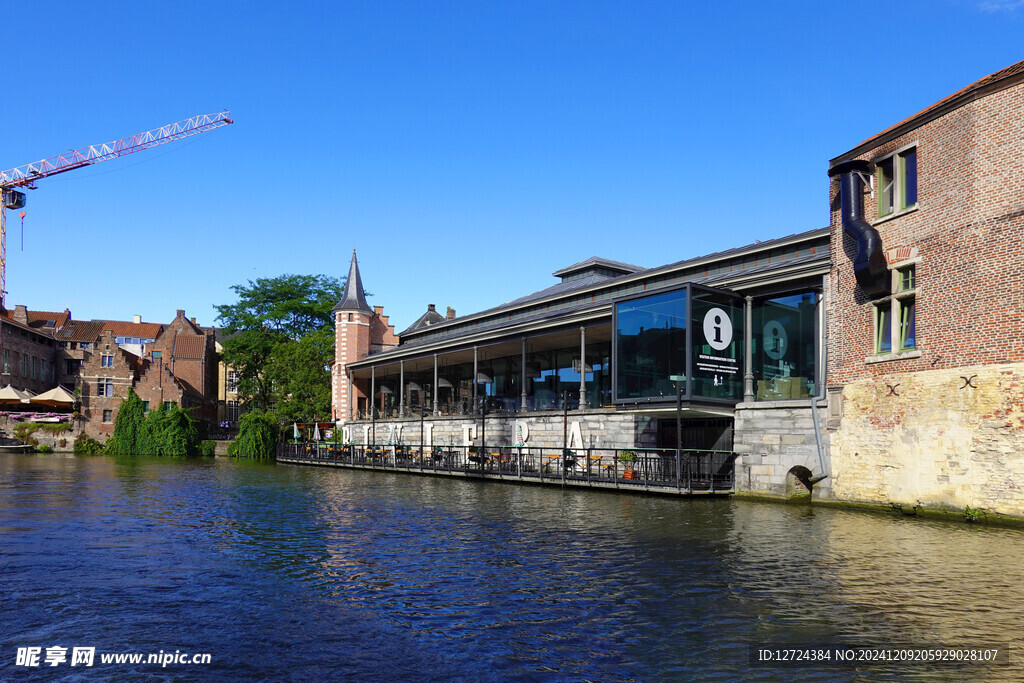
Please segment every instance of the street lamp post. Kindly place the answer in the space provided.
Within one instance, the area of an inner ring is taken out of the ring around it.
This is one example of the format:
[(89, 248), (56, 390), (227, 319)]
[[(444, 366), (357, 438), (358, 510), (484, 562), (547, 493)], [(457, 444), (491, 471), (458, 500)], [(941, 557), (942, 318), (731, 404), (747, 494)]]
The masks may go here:
[(682, 439), (681, 412), (681, 407), (682, 385), (686, 379), (685, 375), (673, 375), (669, 378), (676, 383), (676, 417), (677, 435), (676, 458), (676, 469), (677, 489), (681, 487), (681, 461)]

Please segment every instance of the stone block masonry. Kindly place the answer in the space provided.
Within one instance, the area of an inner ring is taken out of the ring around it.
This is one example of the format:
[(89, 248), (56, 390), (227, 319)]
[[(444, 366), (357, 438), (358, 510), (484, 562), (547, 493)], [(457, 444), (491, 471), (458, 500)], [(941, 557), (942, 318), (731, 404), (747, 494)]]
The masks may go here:
[[(848, 383), (843, 390), (843, 416), (838, 429), (831, 436), (831, 454), (835, 472), (832, 484), (836, 497), (852, 501), (959, 508), (970, 507), (1007, 515), (1024, 516), (1024, 362), (887, 375)], [(890, 395), (888, 387), (900, 383), (899, 395)]]
[[(737, 491), (782, 496), (808, 492), (791, 473), (796, 468), (804, 468), (813, 476), (822, 475), (810, 399), (799, 403), (788, 401), (738, 404), (736, 411), (734, 434), (734, 451), (741, 455), (736, 461), (735, 478)], [(825, 431), (825, 408), (819, 407), (819, 420), (826, 471), (831, 469), (828, 456), (828, 435)], [(814, 485), (814, 498), (833, 498), (831, 476)]]

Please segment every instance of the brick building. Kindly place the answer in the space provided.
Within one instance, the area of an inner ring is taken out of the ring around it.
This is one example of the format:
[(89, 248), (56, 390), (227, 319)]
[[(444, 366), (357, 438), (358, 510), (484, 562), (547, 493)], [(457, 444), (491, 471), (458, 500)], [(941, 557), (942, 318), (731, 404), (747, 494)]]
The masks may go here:
[(999, 512), (1024, 513), (1024, 355), (1024, 74), (1024, 61), (984, 78), (869, 139), (831, 161), (832, 250), (835, 257), (830, 277), (828, 376), (834, 494), (846, 499), (979, 507)]
[[(355, 252), (354, 250), (342, 299), (334, 306), (335, 326), (335, 362), (332, 368), (332, 404), (333, 420), (345, 420), (351, 415), (365, 413), (368, 408), (368, 392), (365, 387), (348, 382), (347, 364), (365, 359), (372, 353), (378, 353), (398, 345), (398, 339), (381, 306), (370, 307), (366, 301)], [(382, 395), (379, 400), (386, 401), (386, 397)]]
[(58, 313), (29, 310), (19, 304), (14, 310), (0, 313), (0, 382), (38, 394), (59, 384), (79, 396), (83, 432), (102, 441), (110, 436), (119, 407), (129, 388), (133, 388), (148, 408), (173, 403), (191, 411), (204, 428), (216, 419), (217, 401), (217, 364), (213, 328), (201, 328), (180, 309), (169, 324), (143, 322), (137, 315), (133, 321), (73, 320), (69, 310)]

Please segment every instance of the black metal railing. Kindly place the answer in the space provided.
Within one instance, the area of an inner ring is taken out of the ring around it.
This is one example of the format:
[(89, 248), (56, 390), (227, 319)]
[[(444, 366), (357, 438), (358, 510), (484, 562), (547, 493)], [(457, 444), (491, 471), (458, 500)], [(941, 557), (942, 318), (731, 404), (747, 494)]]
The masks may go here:
[(660, 449), (615, 449), (603, 448), (567, 449), (519, 446), (482, 447), (477, 446), (396, 444), (342, 444), (323, 441), (293, 442), (279, 444), (277, 458), (315, 463), (323, 462), (360, 467), (526, 479), (576, 484), (592, 483), (606, 485), (669, 488), (690, 492), (724, 492), (733, 490), (733, 463), (737, 454), (726, 451)]

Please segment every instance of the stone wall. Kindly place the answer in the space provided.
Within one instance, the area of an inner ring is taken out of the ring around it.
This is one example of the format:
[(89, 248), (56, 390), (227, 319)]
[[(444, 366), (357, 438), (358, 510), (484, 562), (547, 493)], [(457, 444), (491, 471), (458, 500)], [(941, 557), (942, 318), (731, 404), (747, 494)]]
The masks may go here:
[[(802, 401), (780, 401), (737, 404), (734, 431), (734, 451), (741, 455), (736, 461), (735, 478), (737, 490), (770, 495), (787, 496), (807, 493), (807, 489), (792, 472), (796, 468), (803, 468), (814, 477), (822, 474), (810, 400)], [(832, 469), (829, 460), (829, 435), (826, 431), (826, 410), (819, 407), (819, 422), (826, 473)], [(831, 476), (814, 485), (814, 498), (831, 498), (833, 494)]]
[[(488, 445), (509, 446), (516, 444), (516, 422), (525, 423), (528, 431), (527, 442), (528, 446), (562, 448), (565, 429), (563, 414), (559, 412), (521, 414), (517, 416), (488, 416), (485, 431), (481, 429), (481, 418), (468, 416), (436, 417), (424, 419), (424, 441), (439, 445), (465, 445), (467, 429), (469, 433), (469, 445), (480, 445), (482, 436)], [(568, 416), (568, 430), (573, 440), (574, 423), (579, 423), (576, 437), (582, 441), (580, 448), (611, 448), (656, 447), (657, 424), (655, 419), (633, 413), (610, 410), (602, 411), (570, 412)], [(420, 440), (420, 421), (416, 418), (376, 421), (369, 435), (369, 440), (376, 443), (386, 443), (394, 427), (402, 427), (402, 443), (418, 444)], [(370, 422), (347, 422), (348, 438), (357, 443), (366, 443)]]
[(886, 375), (854, 381), (842, 387), (842, 416), (831, 440), (834, 494), (844, 500), (958, 508), (970, 507), (1007, 515), (1024, 516), (1024, 362)]

